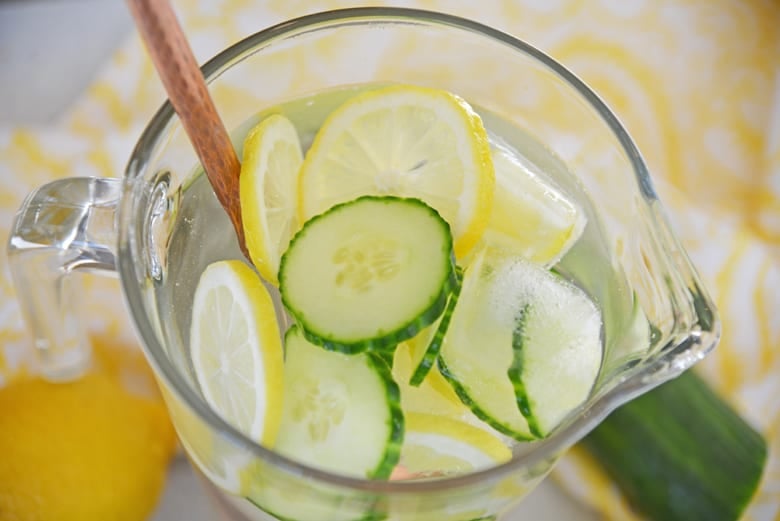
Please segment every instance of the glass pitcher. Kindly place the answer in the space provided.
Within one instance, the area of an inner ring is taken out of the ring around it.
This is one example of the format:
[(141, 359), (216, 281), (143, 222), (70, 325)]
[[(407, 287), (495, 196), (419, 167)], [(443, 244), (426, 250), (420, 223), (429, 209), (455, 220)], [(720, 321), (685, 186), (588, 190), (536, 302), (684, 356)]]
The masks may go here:
[[(119, 274), (126, 303), (187, 455), (228, 518), (309, 521), (352, 521), (373, 519), (466, 521), (498, 518), (542, 480), (560, 456), (618, 406), (685, 371), (716, 345), (720, 326), (713, 303), (668, 224), (639, 151), (614, 114), (582, 81), (539, 50), (513, 37), (477, 23), (443, 14), (408, 9), (361, 8), (321, 13), (292, 20), (254, 34), (217, 55), (201, 69), (227, 129), (243, 129), (251, 115), (285, 101), (344, 86), (378, 82), (406, 83), (448, 90), (525, 131), (527, 157), (543, 170), (557, 171), (562, 189), (586, 204), (588, 223), (582, 238), (557, 267), (573, 276), (599, 306), (603, 315), (604, 360), (591, 396), (546, 438), (517, 450), (509, 462), (465, 475), (420, 481), (376, 481), (337, 475), (285, 457), (247, 438), (207, 405), (198, 390), (187, 354), (188, 324), (195, 284), (203, 269), (215, 259), (242, 258), (229, 223), (201, 172), (194, 152), (170, 104), (164, 104), (146, 128), (130, 158), (123, 179), (73, 177), (42, 186), (28, 197), (16, 216), (9, 247), (11, 273), (47, 379), (75, 379), (89, 366), (90, 348), (80, 321), (76, 272), (91, 271)], [(239, 156), (242, 147), (239, 130), (234, 137)]]

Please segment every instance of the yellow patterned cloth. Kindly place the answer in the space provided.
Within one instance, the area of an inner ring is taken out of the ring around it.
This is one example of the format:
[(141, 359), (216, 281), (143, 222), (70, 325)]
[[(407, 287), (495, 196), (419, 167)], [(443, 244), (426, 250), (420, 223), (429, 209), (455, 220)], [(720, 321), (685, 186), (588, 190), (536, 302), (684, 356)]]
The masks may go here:
[[(780, 30), (780, 3), (773, 0), (410, 0), (402, 2), (369, 2), (373, 5), (401, 5), (449, 12), (496, 27), (545, 50), (583, 78), (614, 109), (640, 147), (676, 229), (717, 302), (723, 318), (723, 338), (717, 350), (700, 365), (699, 371), (771, 441), (771, 458), (759, 492), (744, 518), (753, 521), (780, 521), (780, 281)], [(115, 55), (81, 99), (61, 119), (44, 128), (0, 128), (0, 232), (6, 237), (15, 208), (35, 185), (70, 175), (118, 176), (144, 124), (165, 97), (140, 41), (134, 35)], [(344, 0), (181, 0), (174, 3), (201, 62), (227, 45), (278, 21), (316, 11), (362, 4)], [(22, 325), (3, 251), (0, 257), (0, 383), (30, 369), (29, 338)], [(576, 457), (567, 457), (555, 473), (573, 493), (602, 512), (604, 519), (625, 520), (636, 519), (605, 477)], [(115, 284), (92, 281), (89, 309), (90, 327), (99, 334), (128, 335), (127, 320)], [(303, 81), (291, 74), (273, 81)]]

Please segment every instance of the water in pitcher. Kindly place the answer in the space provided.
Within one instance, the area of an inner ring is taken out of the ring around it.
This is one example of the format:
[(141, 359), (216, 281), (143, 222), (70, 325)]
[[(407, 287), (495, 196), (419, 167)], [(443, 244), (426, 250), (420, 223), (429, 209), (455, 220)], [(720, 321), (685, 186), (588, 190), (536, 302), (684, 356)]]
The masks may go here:
[[(306, 344), (295, 348), (305, 367), (308, 357), (333, 356), (334, 372), (361, 382), (353, 387), (304, 370), (285, 372), (285, 393), (295, 377), (296, 398), (283, 401), (278, 438), (273, 449), (304, 464), (341, 474), (378, 479), (438, 479), (501, 464), (548, 435), (587, 399), (596, 382), (609, 370), (609, 351), (616, 348), (618, 332), (637, 319), (629, 285), (611, 262), (594, 209), (573, 174), (531, 132), (498, 115), (473, 106), (487, 134), (495, 184), (492, 213), (484, 217), (484, 233), (466, 253), (457, 251), (457, 237), (450, 286), (441, 305), (426, 308), (425, 324), (395, 341), (341, 344), (321, 340), (317, 331), (296, 335), (288, 331), (306, 328), (286, 298), (284, 306), (276, 281), (262, 283), (271, 295), (280, 342)], [(204, 394), (205, 383), (190, 350), (195, 289), (205, 269), (217, 261), (243, 259), (232, 229), (205, 176), (197, 171), (180, 195), (168, 251), (168, 268), (155, 296), (169, 353), (196, 390)], [(232, 133), (240, 158), (247, 133), (271, 114), (282, 115), (293, 124), (305, 156), (323, 127), (334, 133), (334, 111), (358, 97), (382, 92), (389, 86), (369, 84), (322, 92), (261, 111)], [(247, 517), (263, 519), (261, 511), (278, 512), (260, 495), (233, 489), (231, 495), (248, 497), (249, 501), (219, 496)], [(377, 254), (371, 250), (365, 255), (383, 259), (375, 274), (392, 278), (404, 265), (389, 253)], [(411, 293), (440, 274), (426, 271), (408, 285)], [(371, 140), (356, 135), (352, 149), (362, 146), (361, 154), (372, 156)], [(396, 132), (404, 132), (405, 109), (391, 110)], [(340, 272), (356, 291), (364, 287), (353, 271)], [(417, 135), (416, 148), (428, 146), (432, 129)], [(393, 183), (377, 187), (378, 199), (400, 188)], [(354, 456), (342, 448), (362, 443), (372, 446)], [(395, 328), (389, 312), (377, 329), (384, 331)], [(317, 359), (313, 367), (327, 373), (331, 359)], [(346, 255), (343, 250), (322, 252), (322, 261)], [(364, 132), (377, 132), (375, 122), (362, 121)], [(423, 162), (410, 166), (409, 171), (433, 167)], [(363, 252), (351, 252), (360, 270)], [(234, 412), (216, 410), (231, 423)], [(343, 359), (360, 369), (340, 369)], [(350, 196), (341, 211), (354, 211)], [(405, 234), (423, 233), (411, 224)], [(359, 421), (353, 419), (350, 410), (359, 409)], [(401, 138), (393, 147), (411, 146)], [(290, 250), (304, 233), (300, 232), (291, 241)], [(394, 289), (407, 282), (393, 279)], [(251, 471), (239, 480), (251, 480)], [(365, 365), (354, 361), (365, 356)], [(243, 491), (254, 490), (244, 482)], [(310, 220), (298, 226), (306, 230)]]

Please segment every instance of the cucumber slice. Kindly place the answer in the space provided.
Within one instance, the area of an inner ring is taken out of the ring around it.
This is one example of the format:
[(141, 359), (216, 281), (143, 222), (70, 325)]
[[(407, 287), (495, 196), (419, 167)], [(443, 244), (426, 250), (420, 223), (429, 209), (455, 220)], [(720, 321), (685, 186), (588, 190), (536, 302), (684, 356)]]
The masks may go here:
[(466, 271), (461, 294), (440, 354), (440, 365), (459, 395), (475, 414), (500, 432), (521, 440), (544, 437), (571, 411), (586, 399), (599, 372), (602, 356), (601, 313), (582, 290), (560, 277), (524, 259), (498, 254), (494, 249), (484, 249)]
[(520, 289), (522, 294), (513, 335), (514, 360), (508, 374), (515, 387), (518, 405), (535, 436), (544, 437), (570, 412), (586, 400), (600, 370), (602, 357), (601, 313), (584, 291), (564, 279), (527, 262), (514, 262), (501, 272), (502, 286)]
[(449, 226), (435, 210), (419, 200), (394, 197), (365, 196), (336, 206), (308, 221), (293, 239), (282, 258), (279, 276), (282, 301), (302, 327), (308, 340), (331, 350), (348, 353), (387, 348), (412, 337), (439, 317), (456, 282), (453, 264), (452, 241)]
[(481, 250), (466, 268), (458, 302), (455, 307), (439, 356), (438, 363), (440, 371), (448, 381), (462, 402), (469, 407), (476, 416), (498, 431), (517, 440), (526, 441), (535, 439), (517, 405), (514, 387), (507, 374), (513, 360), (512, 335), (514, 328), (513, 316), (508, 320), (504, 317), (506, 310), (497, 309), (490, 300), (492, 287), (495, 282), (495, 267), (488, 261), (485, 250)]
[(416, 387), (423, 382), (436, 362), (456, 304), (459, 296), (462, 279), (462, 270), (456, 267), (457, 285), (450, 295), (444, 312), (436, 322), (408, 341), (412, 355), (415, 360), (415, 369), (410, 379), (410, 384)]
[(330, 352), (308, 342), (298, 327), (294, 325), (285, 336), (285, 389), (282, 421), (275, 449), (283, 455), (332, 472), (350, 476), (383, 479), (388, 477), (399, 460), (404, 428), (399, 391), (385, 362), (370, 353), (352, 355)]

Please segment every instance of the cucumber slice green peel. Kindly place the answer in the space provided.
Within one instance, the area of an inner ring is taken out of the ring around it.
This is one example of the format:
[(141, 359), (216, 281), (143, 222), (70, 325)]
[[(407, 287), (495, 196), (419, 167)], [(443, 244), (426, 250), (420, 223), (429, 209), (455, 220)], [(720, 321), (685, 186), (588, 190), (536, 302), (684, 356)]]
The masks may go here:
[(445, 362), (440, 356), (437, 361), (438, 367), (440, 372), (451, 386), (462, 403), (468, 407), (476, 417), (484, 422), (497, 431), (518, 441), (534, 441), (536, 438), (533, 434), (520, 431), (510, 427), (490, 414), (473, 400), (468, 390), (448, 368)]
[(462, 284), (463, 272), (460, 267), (456, 267), (457, 284), (450, 295), (444, 312), (439, 320), (434, 333), (412, 375), (409, 384), (418, 387), (422, 383), (436, 362), (454, 310), (459, 296), (460, 290)]
[(528, 311), (529, 305), (527, 304), (521, 308), (518, 315), (517, 322), (517, 326), (513, 334), (512, 341), (514, 354), (512, 364), (508, 370), (508, 375), (513, 385), (518, 407), (520, 411), (526, 419), (532, 435), (538, 438), (544, 437), (543, 432), (536, 418), (532, 413), (531, 407), (527, 392), (523, 383), (523, 360), (522, 351), (524, 318)]
[(380, 374), (385, 387), (389, 411), (389, 418), (388, 422), (389, 428), (384, 459), (369, 476), (374, 479), (388, 479), (394, 469), (399, 462), (405, 433), (405, 424), (403, 410), (401, 406), (400, 389), (393, 379), (391, 366), (384, 358), (373, 353), (365, 353), (376, 372)]
[[(307, 341), (299, 328), (293, 325), (285, 335), (285, 375), (288, 383), (285, 387), (285, 402), (278, 442), (275, 448), (279, 453), (298, 460), (309, 461), (324, 468), (346, 475), (371, 479), (387, 479), (399, 460), (404, 434), (404, 418), (400, 403), (400, 391), (387, 364), (373, 353), (350, 355), (325, 350)], [(354, 448), (356, 439), (360, 448)]]
[(294, 317), (308, 340), (329, 350), (349, 354), (394, 348), (399, 342), (409, 339), (434, 322), (444, 311), (450, 294), (457, 287), (452, 238), (449, 226), (434, 209), (417, 199), (388, 196), (364, 196), (335, 206), (309, 220), (291, 241), (281, 260), (279, 275), (280, 291), (284, 305)]

